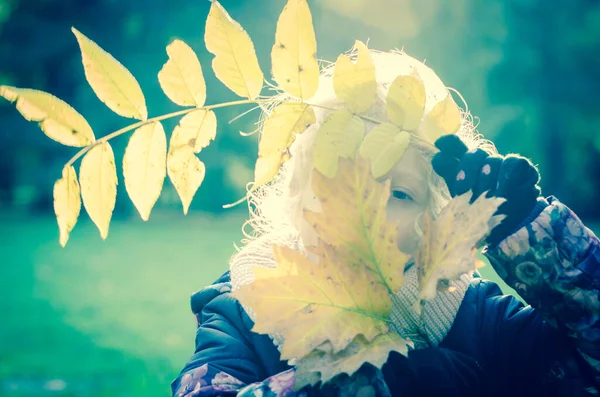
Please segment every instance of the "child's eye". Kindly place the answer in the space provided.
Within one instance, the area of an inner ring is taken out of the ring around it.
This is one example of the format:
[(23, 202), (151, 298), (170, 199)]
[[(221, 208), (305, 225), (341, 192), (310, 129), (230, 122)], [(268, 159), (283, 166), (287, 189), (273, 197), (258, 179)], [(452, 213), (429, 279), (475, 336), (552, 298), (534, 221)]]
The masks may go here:
[(392, 192), (392, 196), (396, 199), (401, 200), (405, 200), (414, 201), (412, 197), (407, 193), (403, 191), (399, 190), (393, 190)]

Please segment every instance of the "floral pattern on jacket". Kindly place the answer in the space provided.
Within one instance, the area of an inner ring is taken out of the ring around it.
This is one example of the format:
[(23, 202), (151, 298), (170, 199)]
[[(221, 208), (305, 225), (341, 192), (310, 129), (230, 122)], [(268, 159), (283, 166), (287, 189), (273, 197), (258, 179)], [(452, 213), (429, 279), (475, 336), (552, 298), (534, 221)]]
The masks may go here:
[(548, 207), (532, 222), (526, 225), (500, 243), (497, 247), (489, 250), (486, 254), (497, 273), (506, 283), (517, 291), (525, 301), (541, 313), (548, 322), (574, 339), (580, 351), (594, 360), (586, 360), (600, 372), (596, 359), (600, 359), (600, 303), (599, 299), (600, 281), (600, 242), (593, 232), (586, 228), (574, 212), (554, 198), (550, 198)]
[(309, 386), (299, 391), (294, 392), (295, 372), (293, 368), (269, 377), (263, 381), (245, 385), (235, 378), (223, 372), (219, 372), (213, 377), (209, 366), (206, 364), (184, 374), (181, 379), (179, 388), (173, 396), (178, 397), (192, 397), (225, 396), (234, 395), (240, 397), (308, 397), (316, 395), (355, 396), (369, 396), (390, 397), (390, 393), (386, 386), (381, 373), (378, 369), (368, 365), (363, 366), (351, 377), (345, 375), (339, 376), (336, 380), (318, 389)]

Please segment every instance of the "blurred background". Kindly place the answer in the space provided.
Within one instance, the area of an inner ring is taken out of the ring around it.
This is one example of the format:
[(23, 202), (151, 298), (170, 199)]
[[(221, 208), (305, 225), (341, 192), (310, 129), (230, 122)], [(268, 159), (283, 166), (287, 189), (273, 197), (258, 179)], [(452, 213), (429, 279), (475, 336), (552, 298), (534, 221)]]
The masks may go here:
[[(168, 181), (148, 223), (142, 223), (124, 191), (120, 165), (117, 203), (109, 237), (105, 242), (83, 212), (66, 248), (61, 250), (52, 207), (52, 187), (66, 161), (77, 151), (52, 142), (32, 123), (26, 122), (8, 101), (1, 100), (0, 107), (0, 396), (168, 396), (169, 385), (192, 352), (195, 323), (188, 307), (189, 295), (224, 272), (235, 242), (240, 240), (245, 207), (224, 211), (221, 206), (242, 197), (245, 183), (251, 180), (257, 145), (257, 137), (241, 137), (238, 131), (253, 131), (256, 112), (227, 125), (243, 108), (220, 109), (217, 114), (220, 125), (216, 141), (198, 156), (207, 164), (207, 174), (187, 217), (183, 216), (177, 195)], [(433, 67), (446, 84), (459, 90), (480, 122), (479, 131), (495, 142), (501, 153), (515, 152), (531, 158), (541, 168), (543, 194), (557, 196), (593, 227), (599, 220), (600, 210), (595, 202), (600, 192), (600, 2), (590, 0), (478, 0), (310, 0), (321, 59), (333, 61), (359, 38), (380, 51), (399, 47)], [(174, 38), (181, 38), (197, 50), (208, 86), (208, 104), (236, 99), (214, 76), (210, 67), (212, 56), (204, 49), (203, 30), (210, 3), (206, 0), (132, 1), (102, 0), (0, 0), (0, 84), (45, 90), (68, 102), (88, 119), (98, 138), (130, 123), (103, 106), (86, 82), (77, 43), (69, 28), (74, 26), (112, 54), (134, 74), (143, 88), (151, 117), (179, 109), (160, 90), (156, 75), (167, 59), (165, 48)], [(263, 70), (268, 71), (277, 18), (286, 0), (222, 0), (222, 4), (253, 38)], [(111, 141), (119, 163), (128, 138), (124, 136)], [(167, 132), (176, 122), (164, 122)]]

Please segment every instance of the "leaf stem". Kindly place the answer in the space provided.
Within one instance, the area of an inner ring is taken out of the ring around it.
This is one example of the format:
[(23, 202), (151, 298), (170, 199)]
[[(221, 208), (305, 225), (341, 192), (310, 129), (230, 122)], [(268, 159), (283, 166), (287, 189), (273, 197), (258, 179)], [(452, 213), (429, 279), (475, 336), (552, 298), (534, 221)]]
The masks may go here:
[[(406, 131), (412, 136), (410, 137), (418, 141), (423, 145), (437, 152), (438, 150), (437, 148), (425, 139), (417, 135), (411, 131)], [(379, 120), (366, 116), (354, 113), (351, 114), (358, 117), (364, 120), (377, 124), (383, 124), (384, 121)], [(323, 105), (310, 103), (305, 103), (314, 107), (324, 109), (324, 110), (335, 111), (340, 110)]]
[[(113, 132), (95, 141), (91, 144), (83, 148), (78, 152), (65, 164), (65, 168), (67, 168), (94, 147), (104, 142), (147, 124), (184, 115), (192, 112), (196, 110), (208, 110), (239, 105), (271, 103), (273, 99), (246, 99), (227, 102), (211, 105), (201, 107), (189, 108), (159, 116), (137, 122)], [(300, 103), (327, 110), (336, 111), (337, 109), (322, 105), (300, 101)], [(409, 131), (413, 139), (419, 140), (423, 144), (434, 149), (436, 148), (424, 139)], [(366, 116), (354, 114), (363, 120), (382, 125), (382, 121)], [(255, 109), (255, 107), (249, 111), (243, 113), (232, 121), (242, 116)], [(239, 204), (245, 200), (241, 199), (235, 204), (228, 206), (230, 207)]]
[(94, 147), (104, 142), (147, 124), (184, 115), (197, 110), (209, 110), (226, 107), (249, 104), (269, 103), (272, 100), (255, 100), (247, 99), (245, 100), (240, 100), (227, 102), (200, 107), (189, 108), (174, 112), (140, 121), (113, 132), (97, 140), (93, 143), (83, 148), (78, 152), (66, 163), (65, 167), (69, 167), (76, 161)]

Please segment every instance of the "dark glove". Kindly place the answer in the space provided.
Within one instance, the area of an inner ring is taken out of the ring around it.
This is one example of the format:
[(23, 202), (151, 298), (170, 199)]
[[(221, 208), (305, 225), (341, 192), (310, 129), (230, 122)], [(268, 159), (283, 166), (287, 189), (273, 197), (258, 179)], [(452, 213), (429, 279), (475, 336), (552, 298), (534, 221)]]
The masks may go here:
[(435, 146), (441, 151), (432, 158), (432, 164), (434, 171), (444, 179), (453, 197), (465, 193), (471, 189), (473, 193), (472, 202), (487, 190), (487, 197), (504, 197), (507, 201), (499, 207), (497, 214), (503, 214), (507, 216), (502, 223), (493, 229), (487, 240), (488, 244), (494, 246), (513, 233), (529, 218), (537, 204), (541, 191), (537, 184), (540, 178), (539, 173), (535, 166), (527, 159), (518, 155), (511, 154), (506, 156), (491, 156), (482, 150), (469, 151), (466, 145), (455, 135), (446, 135), (441, 137), (435, 142)]
[(397, 352), (391, 352), (387, 361), (382, 368), (384, 379), (393, 396), (442, 396), (446, 397), (457, 396), (466, 397), (485, 396), (484, 373), (476, 361), (467, 355), (448, 349), (436, 347), (410, 351), (408, 357), (403, 356)]

